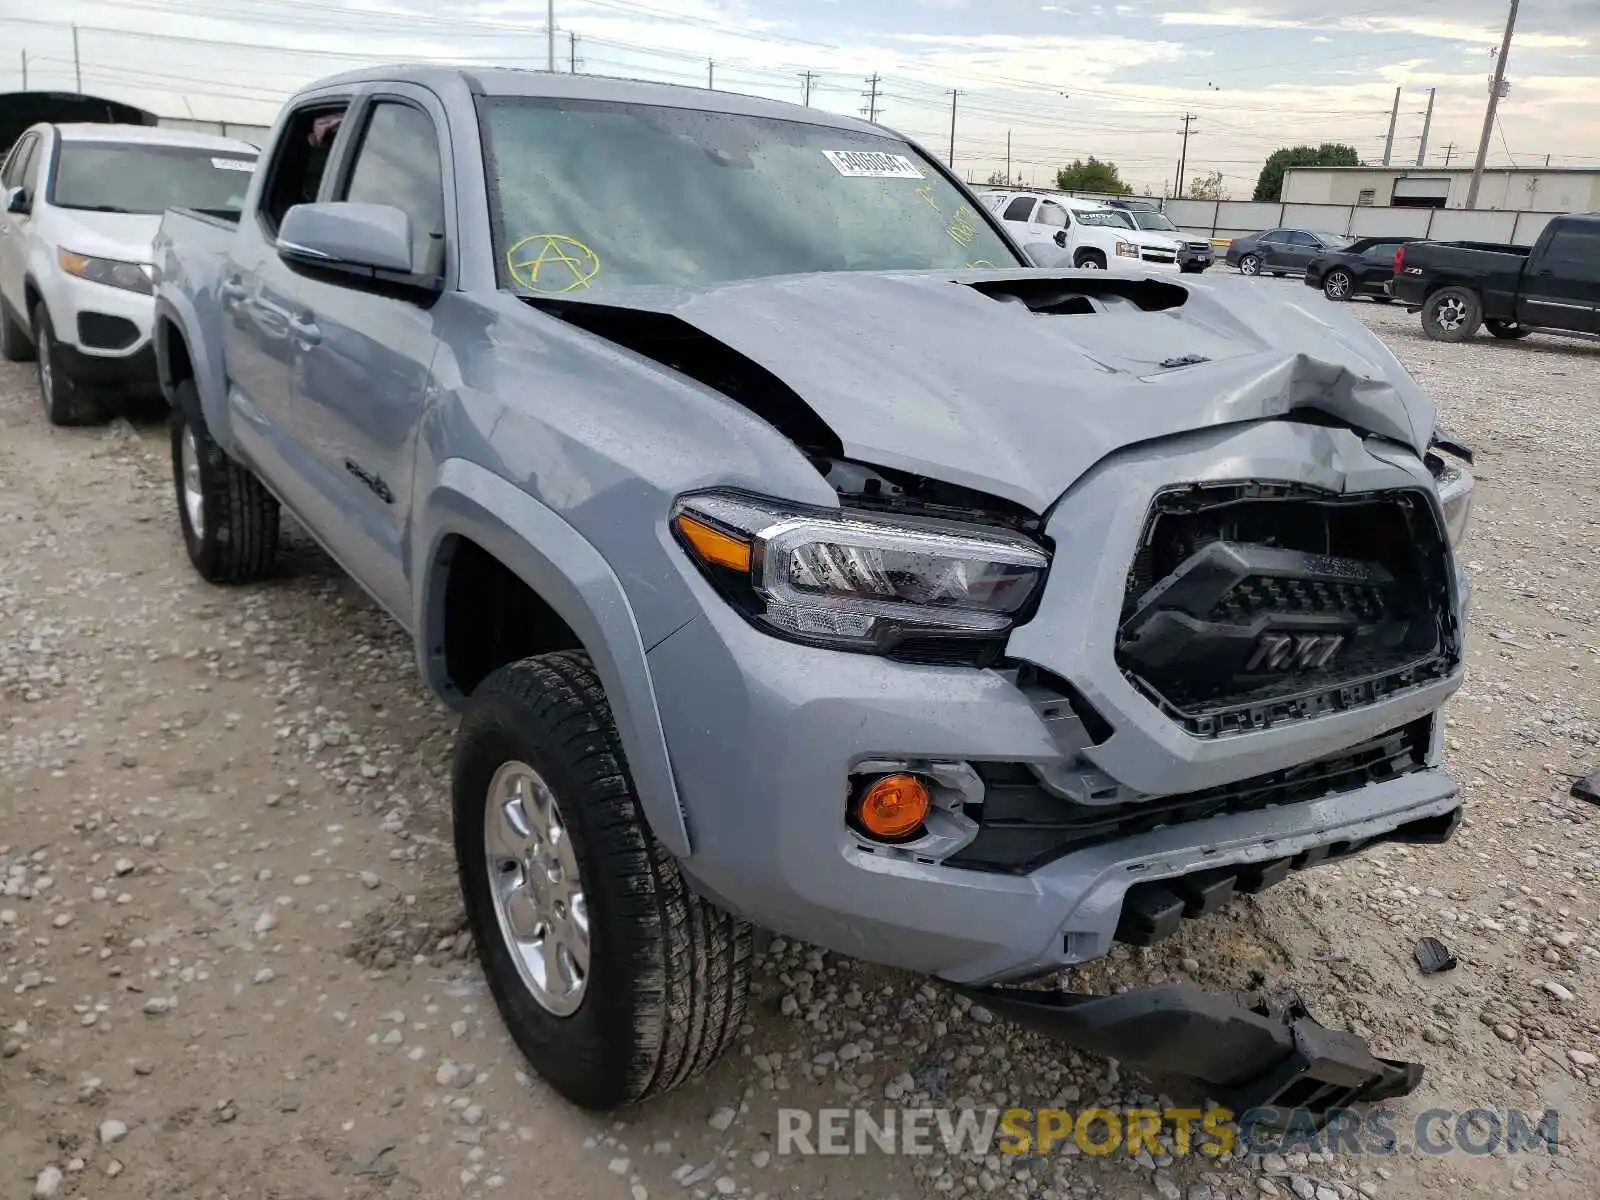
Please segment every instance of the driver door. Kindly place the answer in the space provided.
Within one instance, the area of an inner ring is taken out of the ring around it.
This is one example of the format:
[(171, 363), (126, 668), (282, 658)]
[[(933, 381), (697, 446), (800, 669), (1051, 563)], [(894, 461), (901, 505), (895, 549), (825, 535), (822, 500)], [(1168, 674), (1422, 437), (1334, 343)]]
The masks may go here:
[[(30, 317), (24, 310), (24, 277), (26, 257), (26, 233), (30, 220), (27, 215), (0, 212), (0, 293), (14, 318), (22, 328), (27, 329)], [(0, 174), (0, 194), (14, 188), (25, 188), (32, 161), (38, 157), (40, 145), (39, 134), (29, 133), (18, 142), (7, 159), (4, 169)]]

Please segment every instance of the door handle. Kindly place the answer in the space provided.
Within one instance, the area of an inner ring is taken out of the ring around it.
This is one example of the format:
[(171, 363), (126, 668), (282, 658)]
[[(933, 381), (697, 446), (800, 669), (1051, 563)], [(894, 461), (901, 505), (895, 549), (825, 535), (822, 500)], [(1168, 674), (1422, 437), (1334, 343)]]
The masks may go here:
[(294, 336), (297, 342), (308, 348), (319, 344), (322, 338), (320, 329), (309, 315), (297, 314), (291, 318)]

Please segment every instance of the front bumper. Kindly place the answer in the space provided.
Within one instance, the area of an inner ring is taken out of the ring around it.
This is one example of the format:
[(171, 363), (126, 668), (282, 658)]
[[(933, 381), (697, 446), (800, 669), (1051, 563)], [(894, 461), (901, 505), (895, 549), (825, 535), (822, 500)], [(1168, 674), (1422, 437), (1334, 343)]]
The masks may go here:
[(1424, 761), (1410, 773), (1301, 802), (1171, 823), (1071, 850), (1024, 874), (997, 873), (865, 844), (844, 823), (849, 775), (863, 762), (1021, 764), (1041, 777), (1092, 776), (1108, 780), (1119, 799), (1181, 796), (1309, 763), (1434, 715), (1459, 684), (1462, 671), (1360, 708), (1210, 740), (1191, 736), (1133, 687), (1117, 667), (1106, 631), (1116, 627), (1131, 550), (1135, 544), (1151, 497), (1172, 479), (1293, 478), (1348, 492), (1427, 483), (1425, 466), (1404, 467), (1368, 453), (1354, 433), (1271, 421), (1174, 439), (1093, 473), (1061, 499), (1048, 523), (1057, 558), (1035, 618), (1010, 637), (1009, 655), (1070, 683), (1113, 726), (1113, 735), (1094, 745), (1065, 703), (1041, 704), (1015, 671), (915, 665), (791, 644), (754, 629), (725, 605), (684, 560), (682, 568), (705, 612), (650, 650), (651, 671), (694, 850), (681, 866), (697, 888), (762, 926), (854, 956), (971, 985), (1024, 978), (1099, 957), (1117, 940), (1134, 890), (1169, 880), (1186, 916), (1210, 911), (1220, 896), (1385, 840), (1442, 841), (1460, 818), (1456, 786), (1442, 769), (1443, 720), (1429, 723)]
[(57, 339), (61, 366), (72, 378), (88, 383), (155, 387), (157, 379), (152, 337), (154, 314), (154, 298), (59, 273), (45, 285), (45, 298)]

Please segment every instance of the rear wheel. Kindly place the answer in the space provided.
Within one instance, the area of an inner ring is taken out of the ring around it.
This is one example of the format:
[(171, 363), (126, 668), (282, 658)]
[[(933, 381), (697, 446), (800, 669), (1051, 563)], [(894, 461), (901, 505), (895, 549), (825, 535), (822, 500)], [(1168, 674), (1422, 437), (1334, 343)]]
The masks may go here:
[(1484, 321), (1484, 326), (1491, 335), (1501, 340), (1516, 340), (1527, 337), (1533, 330), (1514, 322), (1493, 319)]
[(34, 346), (21, 324), (13, 315), (9, 307), (0, 300), (0, 359), (11, 362), (22, 362), (31, 361), (34, 357)]
[(1334, 301), (1350, 301), (1353, 289), (1352, 279), (1348, 273), (1342, 270), (1335, 270), (1328, 273), (1324, 280), (1323, 289), (1327, 299)]
[(453, 775), (454, 826), (460, 885), (478, 954), (502, 1018), (530, 1066), (562, 1096), (583, 1108), (608, 1111), (670, 1090), (707, 1069), (731, 1045), (746, 1012), (752, 953), (751, 927), (688, 889), (674, 859), (653, 837), (644, 819), (603, 690), (586, 654), (568, 651), (525, 659), (494, 671), (473, 693), (458, 735)]
[(97, 423), (104, 419), (105, 413), (97, 398), (70, 376), (64, 362), (61, 346), (55, 336), (46, 306), (41, 302), (33, 309), (32, 324), (34, 330), (38, 383), (47, 418), (54, 426), (77, 426)]
[(1260, 274), (1262, 265), (1260, 257), (1254, 254), (1246, 254), (1239, 261), (1238, 268), (1241, 274), (1253, 277)]
[(190, 562), (201, 576), (215, 585), (254, 582), (271, 574), (279, 543), (280, 510), (278, 502), (251, 471), (227, 456), (206, 429), (193, 382), (187, 380), (176, 387), (171, 420), (171, 447), (174, 483), (181, 530)]
[(1447, 342), (1463, 342), (1473, 337), (1482, 324), (1481, 304), (1475, 294), (1464, 287), (1450, 286), (1437, 291), (1427, 298), (1422, 309), (1421, 319), (1424, 330), (1430, 339)]

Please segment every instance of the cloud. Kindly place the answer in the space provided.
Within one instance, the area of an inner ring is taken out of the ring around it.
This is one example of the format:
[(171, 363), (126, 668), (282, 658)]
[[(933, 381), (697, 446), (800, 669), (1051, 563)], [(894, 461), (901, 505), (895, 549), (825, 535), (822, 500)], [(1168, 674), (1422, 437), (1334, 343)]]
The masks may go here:
[[(1319, 5), (1308, 5), (1300, 12), (1297, 5), (1264, 8), (1227, 7), (1209, 10), (1181, 10), (1160, 13), (1157, 21), (1164, 26), (1202, 26), (1256, 30), (1275, 29), (1334, 30), (1353, 33), (1400, 34), (1438, 40), (1498, 46), (1504, 27), (1492, 20), (1433, 19), (1423, 15), (1382, 15), (1358, 14), (1339, 17), (1324, 16), (1325, 9)], [(1527, 19), (1515, 36), (1514, 47), (1530, 50), (1581, 48), (1590, 44), (1590, 39), (1570, 33), (1547, 33), (1528, 28)]]

